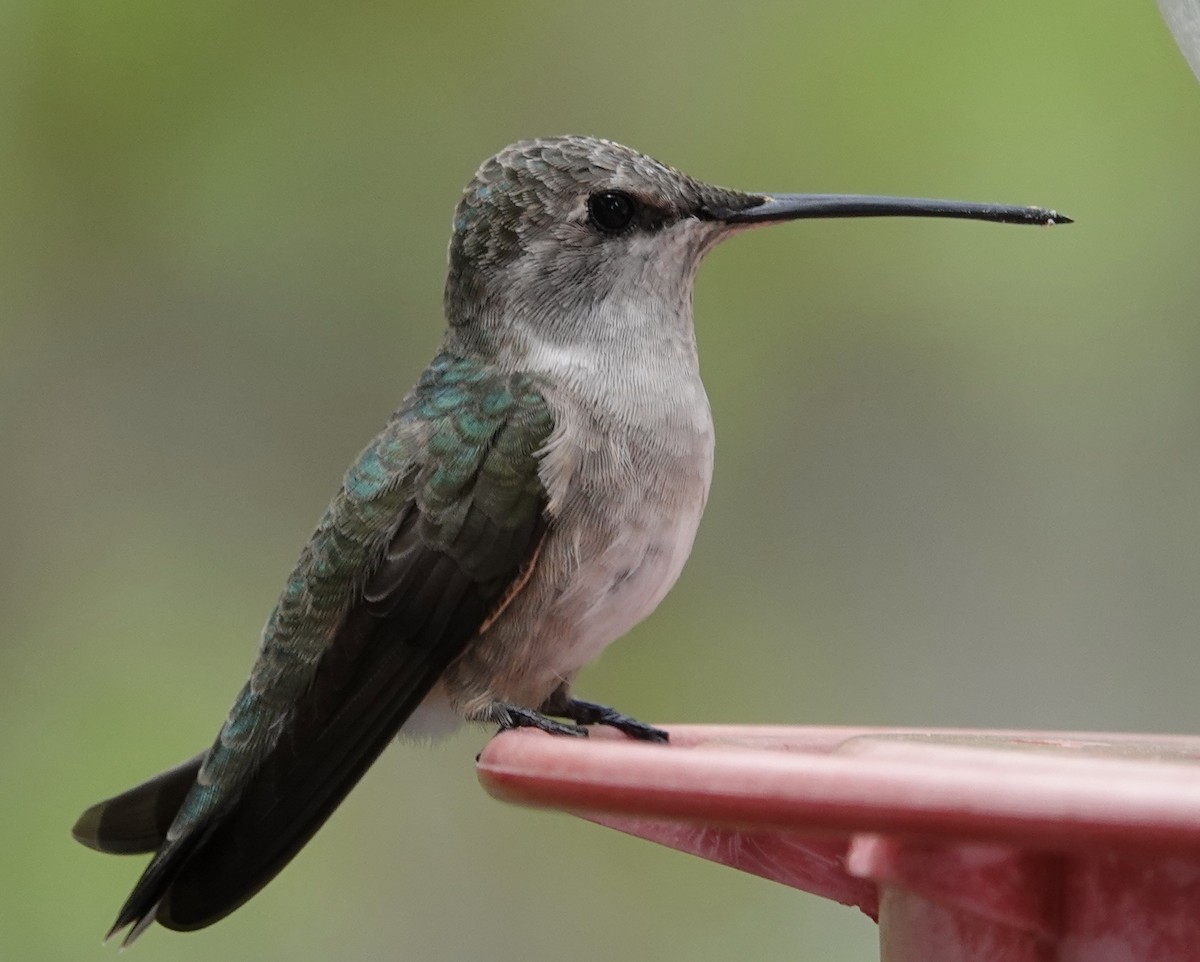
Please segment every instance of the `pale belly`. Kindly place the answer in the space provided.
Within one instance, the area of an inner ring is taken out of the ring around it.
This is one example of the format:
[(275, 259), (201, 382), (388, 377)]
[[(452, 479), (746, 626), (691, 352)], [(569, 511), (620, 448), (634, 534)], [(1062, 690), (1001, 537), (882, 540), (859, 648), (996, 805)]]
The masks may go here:
[(705, 490), (696, 490), (692, 504), (656, 511), (629, 523), (628, 528), (595, 557), (584, 561), (577, 571), (573, 586), (549, 610), (546, 628), (553, 631), (567, 623), (575, 626), (559, 644), (547, 644), (547, 671), (565, 680), (597, 657), (606, 646), (622, 636), (654, 610), (677, 581), (691, 550), (704, 507)]
[[(437, 737), (457, 730), (465, 715), (473, 714), (495, 700), (536, 708), (556, 689), (653, 611), (676, 582), (689, 555), (703, 510), (708, 486), (707, 477), (695, 487), (689, 504), (631, 519), (601, 550), (591, 553), (568, 538), (547, 545), (542, 578), (536, 578), (491, 630), (478, 640), (403, 726), (404, 736)], [(550, 576), (569, 560), (574, 566), (569, 580)]]

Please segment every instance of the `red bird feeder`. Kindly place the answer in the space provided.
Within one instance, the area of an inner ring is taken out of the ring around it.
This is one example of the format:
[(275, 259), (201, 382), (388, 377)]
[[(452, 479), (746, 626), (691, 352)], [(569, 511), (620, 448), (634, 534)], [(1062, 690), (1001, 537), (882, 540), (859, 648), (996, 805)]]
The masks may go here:
[(565, 810), (604, 825), (859, 908), (879, 923), (882, 960), (897, 962), (1200, 962), (1200, 738), (1045, 732), (834, 728), (675, 726), (668, 746), (634, 742), (620, 736), (571, 739), (525, 730), (504, 733), (491, 741), (480, 756), (479, 777), (489, 793), (506, 801)]

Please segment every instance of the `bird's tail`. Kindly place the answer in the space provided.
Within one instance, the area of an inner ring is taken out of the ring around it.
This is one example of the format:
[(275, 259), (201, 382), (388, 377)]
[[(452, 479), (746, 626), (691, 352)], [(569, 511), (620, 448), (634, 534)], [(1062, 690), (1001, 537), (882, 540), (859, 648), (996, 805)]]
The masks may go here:
[(91, 806), (79, 818), (72, 829), (73, 838), (88, 847), (108, 854), (137, 854), (159, 851), (166, 839), (167, 831), (194, 783), (205, 753), (201, 753), (190, 760), (114, 797)]
[(96, 851), (114, 854), (157, 853), (106, 938), (135, 922), (122, 944), (128, 945), (153, 921), (157, 903), (165, 887), (163, 882), (191, 852), (195, 840), (184, 839), (182, 844), (167, 845), (168, 831), (193, 786), (206, 753), (201, 753), (190, 760), (114, 797), (91, 806), (80, 817), (72, 828), (73, 838)]

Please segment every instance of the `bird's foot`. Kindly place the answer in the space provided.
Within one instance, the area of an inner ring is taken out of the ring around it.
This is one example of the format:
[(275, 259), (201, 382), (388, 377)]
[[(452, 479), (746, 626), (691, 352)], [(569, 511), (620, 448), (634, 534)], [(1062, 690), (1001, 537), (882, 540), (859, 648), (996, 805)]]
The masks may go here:
[(667, 732), (628, 716), (610, 707), (573, 698), (560, 696), (551, 698), (541, 709), (542, 712), (569, 719), (579, 725), (588, 725), (597, 724), (612, 727), (633, 739), (659, 743), (667, 743), (669, 739)]
[(540, 712), (518, 706), (508, 705), (497, 705), (495, 712), (495, 719), (499, 724), (501, 731), (517, 728), (534, 728), (555, 735), (563, 735), (575, 737), (587, 737), (587, 729), (575, 724), (565, 724), (556, 721)]

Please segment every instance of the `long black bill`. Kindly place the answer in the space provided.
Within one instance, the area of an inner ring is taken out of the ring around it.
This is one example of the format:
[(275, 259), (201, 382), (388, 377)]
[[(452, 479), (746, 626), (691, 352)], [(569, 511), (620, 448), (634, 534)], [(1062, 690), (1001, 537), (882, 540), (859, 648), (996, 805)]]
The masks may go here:
[(751, 225), (796, 219), (895, 216), (955, 218), (1018, 224), (1049, 225), (1071, 223), (1072, 219), (1055, 211), (1037, 207), (1026, 207), (947, 200), (860, 195), (820, 194), (749, 195), (762, 202), (743, 208), (710, 208), (704, 212), (708, 217), (728, 223)]

